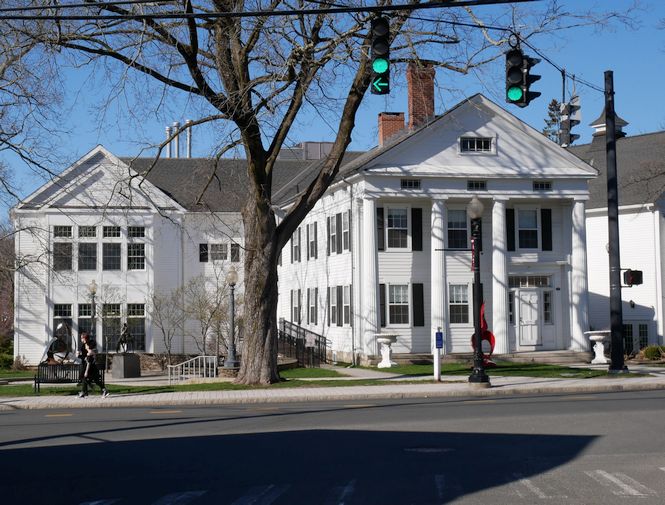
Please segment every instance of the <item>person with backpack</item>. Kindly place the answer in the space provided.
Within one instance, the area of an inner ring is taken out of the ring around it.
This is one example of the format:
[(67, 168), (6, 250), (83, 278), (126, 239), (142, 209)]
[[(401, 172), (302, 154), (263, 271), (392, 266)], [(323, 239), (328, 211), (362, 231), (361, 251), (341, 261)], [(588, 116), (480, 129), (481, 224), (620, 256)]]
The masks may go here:
[(90, 338), (87, 332), (82, 332), (81, 336), (82, 348), (80, 353), (82, 360), (83, 375), (81, 379), (82, 391), (78, 394), (79, 398), (83, 398), (88, 396), (88, 389), (93, 384), (97, 384), (101, 389), (101, 396), (106, 398), (109, 394), (102, 381), (100, 371), (96, 364), (97, 350), (95, 341)]

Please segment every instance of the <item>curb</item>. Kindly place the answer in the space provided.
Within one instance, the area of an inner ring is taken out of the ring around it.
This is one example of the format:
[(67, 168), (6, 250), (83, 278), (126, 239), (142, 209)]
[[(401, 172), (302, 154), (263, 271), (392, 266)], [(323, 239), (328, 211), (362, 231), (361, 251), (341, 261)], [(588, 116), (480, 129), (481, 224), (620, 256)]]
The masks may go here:
[[(317, 401), (339, 401), (396, 399), (481, 397), (485, 398), (496, 396), (502, 397), (515, 396), (623, 392), (648, 391), (665, 390), (665, 383), (659, 382), (650, 384), (646, 383), (634, 384), (628, 382), (624, 384), (560, 385), (535, 387), (505, 386), (497, 386), (487, 389), (477, 389), (467, 384), (462, 384), (454, 389), (416, 388), (402, 387), (403, 391), (395, 391), (393, 386), (386, 386), (392, 391), (341, 391), (337, 390), (322, 394), (320, 389), (304, 389), (251, 396), (245, 391), (232, 395), (212, 395), (208, 392), (201, 394), (195, 392), (185, 393), (176, 393), (177, 397), (173, 398), (174, 393), (159, 393), (137, 397), (133, 395), (121, 396), (113, 396), (104, 399), (95, 397), (82, 400), (75, 397), (55, 397), (38, 401), (29, 397), (0, 400), (0, 412), (23, 410), (87, 408), (123, 408), (181, 406), (200, 406), (281, 403), (293, 403)], [(370, 386), (376, 388), (382, 386)]]

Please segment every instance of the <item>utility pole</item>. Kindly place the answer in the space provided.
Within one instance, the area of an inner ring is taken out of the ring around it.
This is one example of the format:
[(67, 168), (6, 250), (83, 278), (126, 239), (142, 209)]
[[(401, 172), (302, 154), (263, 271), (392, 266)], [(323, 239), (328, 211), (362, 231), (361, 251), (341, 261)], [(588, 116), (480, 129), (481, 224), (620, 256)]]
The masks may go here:
[(618, 213), (618, 190), (616, 152), (616, 132), (613, 81), (613, 71), (605, 71), (604, 75), (605, 79), (606, 153), (608, 212), (608, 239), (610, 290), (611, 357), (609, 373), (620, 373), (628, 370), (624, 363), (623, 334), (623, 324), (621, 282), (620, 253)]

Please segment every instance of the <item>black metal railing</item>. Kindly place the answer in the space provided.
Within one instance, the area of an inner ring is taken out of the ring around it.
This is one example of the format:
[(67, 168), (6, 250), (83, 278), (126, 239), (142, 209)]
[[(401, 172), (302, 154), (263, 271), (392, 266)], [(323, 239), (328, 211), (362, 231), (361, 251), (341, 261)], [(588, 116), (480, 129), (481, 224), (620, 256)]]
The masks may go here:
[(297, 359), (299, 367), (318, 367), (323, 363), (327, 363), (327, 350), (328, 340), (323, 336), (313, 332), (291, 322), (279, 319), (278, 346), (278, 353), (285, 357), (293, 358)]

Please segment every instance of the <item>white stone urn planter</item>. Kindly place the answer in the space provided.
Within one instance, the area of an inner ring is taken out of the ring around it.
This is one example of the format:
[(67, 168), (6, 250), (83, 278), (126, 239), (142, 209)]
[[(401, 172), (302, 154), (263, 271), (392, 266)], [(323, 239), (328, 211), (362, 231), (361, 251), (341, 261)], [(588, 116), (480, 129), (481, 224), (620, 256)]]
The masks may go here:
[(375, 334), (376, 340), (380, 347), (380, 351), (382, 359), (380, 363), (376, 366), (379, 368), (389, 368), (398, 364), (394, 362), (391, 359), (392, 352), (391, 345), (396, 342), (397, 338), (397, 334)]
[(610, 361), (604, 356), (605, 348), (605, 342), (609, 340), (610, 332), (609, 330), (596, 330), (584, 332), (589, 339), (592, 343), (593, 348), (595, 355), (590, 364), (606, 364)]

